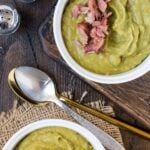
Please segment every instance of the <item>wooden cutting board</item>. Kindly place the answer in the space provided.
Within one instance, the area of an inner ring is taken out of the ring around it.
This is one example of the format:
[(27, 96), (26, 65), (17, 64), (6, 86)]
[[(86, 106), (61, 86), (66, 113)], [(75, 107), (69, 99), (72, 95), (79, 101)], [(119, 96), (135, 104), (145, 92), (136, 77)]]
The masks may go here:
[[(84, 80), (94, 88), (103, 94), (107, 97), (112, 101), (122, 108), (129, 114), (134, 118), (141, 122), (146, 128), (150, 129), (150, 72), (144, 76), (134, 81), (127, 83), (115, 85), (108, 85), (100, 84), (84, 79), (82, 80)], [(55, 6), (57, 2), (57, 0), (53, 0), (54, 4), (54, 5), (53, 9), (51, 9), (47, 17), (40, 27), (39, 30), (39, 34), (43, 47), (43, 48), (47, 55), (62, 63), (63, 63), (64, 66), (72, 71), (73, 70), (69, 68), (60, 55), (55, 43), (53, 35), (52, 20)]]

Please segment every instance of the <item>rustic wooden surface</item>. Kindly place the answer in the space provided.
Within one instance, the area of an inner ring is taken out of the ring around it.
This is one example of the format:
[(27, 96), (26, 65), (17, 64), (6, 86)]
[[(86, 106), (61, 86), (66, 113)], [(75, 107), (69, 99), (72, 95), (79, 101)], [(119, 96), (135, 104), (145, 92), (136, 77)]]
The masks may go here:
[[(21, 15), (22, 19), (21, 25), (18, 31), (14, 35), (0, 37), (0, 99), (0, 112), (4, 111), (8, 111), (12, 107), (13, 101), (18, 98), (11, 92), (8, 86), (7, 79), (8, 74), (11, 69), (17, 66), (24, 65), (34, 66), (39, 68), (45, 71), (52, 76), (53, 76), (56, 81), (57, 86), (59, 92), (71, 90), (74, 94), (74, 99), (78, 99), (81, 95), (84, 90), (87, 90), (89, 93), (85, 102), (103, 97), (106, 101), (106, 104), (112, 105), (116, 112), (117, 117), (123, 120), (142, 128), (149, 129), (147, 123), (149, 120), (143, 122), (141, 119), (136, 118), (131, 111), (126, 112), (122, 104), (122, 103), (127, 107), (129, 102), (136, 105), (143, 105), (142, 101), (135, 100), (133, 101), (134, 96), (130, 96), (132, 99), (126, 99), (127, 93), (131, 95), (134, 89), (139, 92), (139, 86), (142, 85), (135, 80), (135, 87), (131, 87), (126, 84), (124, 86), (128, 88), (127, 91), (119, 85), (114, 87), (114, 89), (120, 87), (119, 93), (124, 93), (124, 101), (118, 99), (118, 95), (117, 97), (112, 98), (111, 94), (114, 93), (118, 94), (119, 92), (113, 91), (108, 95), (111, 99), (102, 95), (97, 91), (86, 83), (86, 82), (81, 80), (78, 76), (69, 70), (64, 64), (59, 62), (52, 57), (48, 57), (43, 51), (43, 47), (42, 47), (38, 33), (39, 28), (45, 19), (51, 12), (54, 5), (57, 1), (43, 0), (39, 0), (32, 4), (24, 4), (16, 0), (14, 3), (19, 11)], [(150, 142), (128, 132), (122, 131), (123, 138), (125, 146), (127, 150), (150, 150)], [(140, 113), (145, 111), (145, 114), (143, 114), (142, 118), (148, 118), (147, 113), (147, 108), (150, 108), (147, 104), (147, 107), (142, 107), (143, 109), (139, 109), (137, 113), (140, 115)], [(102, 89), (110, 90), (111, 86), (105, 86), (101, 85), (101, 91), (105, 94)], [(143, 89), (139, 97), (143, 97), (145, 92), (147, 90), (149, 95), (149, 89), (144, 89)], [(144, 103), (148, 104), (149, 96), (146, 96)], [(13, 0), (1, 0), (0, 2), (6, 2), (10, 3)], [(50, 45), (50, 49), (53, 50), (55, 49), (55, 45)], [(99, 85), (98, 88), (95, 84), (91, 85), (99, 90)], [(136, 92), (134, 92), (134, 95), (139, 94)], [(116, 98), (119, 103), (116, 103)], [(146, 87), (149, 88), (149, 86)]]

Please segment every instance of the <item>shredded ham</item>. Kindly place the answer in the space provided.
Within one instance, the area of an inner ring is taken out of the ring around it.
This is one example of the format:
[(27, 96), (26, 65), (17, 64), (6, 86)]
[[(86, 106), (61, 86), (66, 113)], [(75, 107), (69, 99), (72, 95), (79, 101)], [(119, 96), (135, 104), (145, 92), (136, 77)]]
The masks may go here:
[(75, 47), (80, 48), (82, 48), (82, 44), (77, 40), (72, 41), (74, 42)]
[(101, 29), (97, 29), (97, 36), (101, 38), (105, 38), (105, 34), (104, 33)]
[(101, 38), (97, 39), (93, 39), (84, 47), (85, 53), (99, 52), (100, 48), (102, 48), (102, 47), (104, 43), (104, 38)]
[(85, 19), (87, 23), (91, 24), (95, 21), (95, 17), (93, 13), (91, 12), (90, 11), (87, 15), (87, 17)]
[(97, 1), (95, 0), (89, 0), (88, 2), (88, 6), (91, 12), (95, 18), (95, 19), (99, 19), (101, 15), (98, 9)]
[(89, 7), (77, 5), (74, 5), (72, 9), (72, 16), (76, 18), (80, 15), (83, 14), (88, 14), (89, 10)]
[(77, 17), (81, 14), (80, 9), (80, 5), (74, 5), (72, 9), (72, 15), (73, 17)]
[(79, 32), (82, 45), (83, 44), (84, 45), (88, 44), (89, 35), (88, 35), (90, 31), (89, 28), (88, 24), (83, 22), (79, 23), (78, 22), (77, 28)]
[(111, 0), (88, 0), (88, 2), (87, 4), (83, 6), (79, 5), (74, 5), (72, 9), (72, 16), (76, 18), (81, 15), (86, 15), (85, 17), (85, 21), (78, 23), (77, 26), (78, 31), (80, 38), (80, 42), (83, 48), (85, 53), (91, 53), (96, 52), (96, 53), (102, 50), (105, 40), (107, 34), (108, 36), (108, 19), (111, 15), (113, 13), (107, 11), (108, 2)]
[(83, 7), (85, 6), (81, 7), (80, 10), (83, 15), (84, 14), (88, 14), (89, 10), (89, 7), (85, 7), (87, 6)]
[(98, 4), (99, 10), (103, 13), (105, 13), (107, 8), (107, 2), (104, 0), (98, 0)]

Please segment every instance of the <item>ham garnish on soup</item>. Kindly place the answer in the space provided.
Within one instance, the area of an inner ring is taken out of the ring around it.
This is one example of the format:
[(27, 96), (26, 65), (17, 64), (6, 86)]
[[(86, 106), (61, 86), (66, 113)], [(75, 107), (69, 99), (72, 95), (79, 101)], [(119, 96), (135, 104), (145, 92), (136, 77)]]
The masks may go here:
[(75, 18), (79, 17), (81, 15), (85, 15), (85, 17), (83, 21), (78, 23), (77, 25), (77, 29), (80, 37), (80, 41), (79, 42), (81, 43), (85, 53), (96, 53), (100, 52), (103, 48), (105, 41), (105, 39), (108, 34), (108, 19), (111, 15), (111, 12), (107, 12), (107, 9), (109, 0), (88, 0), (87, 4), (85, 5), (80, 5), (78, 4), (73, 6), (72, 11), (72, 16)]

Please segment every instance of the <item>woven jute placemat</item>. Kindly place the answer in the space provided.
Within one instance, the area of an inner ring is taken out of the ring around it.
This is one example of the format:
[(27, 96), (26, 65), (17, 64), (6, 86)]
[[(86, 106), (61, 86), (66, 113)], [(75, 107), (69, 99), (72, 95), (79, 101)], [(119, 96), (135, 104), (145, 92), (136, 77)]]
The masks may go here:
[[(45, 119), (62, 119), (69, 120), (75, 122), (75, 120), (71, 117), (67, 115), (64, 111), (55, 105), (56, 104), (51, 103), (45, 106), (34, 106), (26, 102), (24, 102), (21, 106), (17, 106), (17, 101), (15, 101), (14, 106), (14, 108), (10, 111), (6, 113), (1, 113), (0, 118), (0, 149), (2, 149), (5, 144), (11, 136), (15, 133), (21, 128), (33, 122)], [(98, 127), (102, 129), (109, 134), (114, 138), (121, 144), (123, 145), (123, 143), (122, 138), (120, 133), (119, 128), (100, 119), (91, 115), (81, 111), (81, 110), (76, 109), (76, 110), (79, 114), (83, 116), (94, 124)], [(114, 112), (112, 107), (110, 106), (106, 106), (104, 105), (102, 100), (97, 100), (97, 101), (89, 103), (87, 104), (94, 108), (102, 111), (106, 113), (114, 116)], [(64, 93), (64, 95), (69, 96), (68, 94)], [(81, 101), (83, 98), (82, 96)]]

